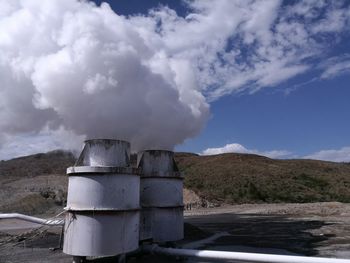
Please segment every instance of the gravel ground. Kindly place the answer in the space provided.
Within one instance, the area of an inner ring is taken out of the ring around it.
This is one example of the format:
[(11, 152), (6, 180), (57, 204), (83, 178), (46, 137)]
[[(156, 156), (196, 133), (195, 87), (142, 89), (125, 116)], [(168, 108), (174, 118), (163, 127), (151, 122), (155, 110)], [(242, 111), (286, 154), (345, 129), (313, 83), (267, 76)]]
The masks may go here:
[(188, 222), (206, 231), (214, 232), (228, 232), (230, 235), (217, 240), (212, 246), (221, 245), (246, 246), (260, 248), (262, 247), (282, 249), (302, 255), (350, 258), (350, 204), (334, 202), (326, 203), (288, 204), (247, 204), (214, 208), (210, 209), (200, 209), (184, 212)]
[[(294, 254), (320, 256), (350, 258), (350, 204), (333, 203), (291, 204), (247, 204), (204, 209), (198, 209), (185, 212), (185, 221), (195, 227), (186, 227), (186, 239), (178, 243), (181, 246), (224, 250)], [(2, 220), (0, 224), (0, 262), (71, 262), (71, 257), (64, 254), (59, 250), (53, 251), (49, 249), (58, 245), (60, 229), (43, 227), (30, 231), (25, 225), (24, 229), (20, 229), (20, 222), (15, 223), (18, 227), (14, 228), (14, 222)], [(129, 262), (171, 262), (167, 258), (145, 256), (140, 258), (131, 258)], [(217, 234), (217, 239), (210, 239), (206, 242), (197, 242), (195, 247), (190, 245), (195, 241), (212, 235)], [(110, 262), (116, 259), (111, 259), (104, 262)], [(98, 260), (94, 262), (103, 262)]]

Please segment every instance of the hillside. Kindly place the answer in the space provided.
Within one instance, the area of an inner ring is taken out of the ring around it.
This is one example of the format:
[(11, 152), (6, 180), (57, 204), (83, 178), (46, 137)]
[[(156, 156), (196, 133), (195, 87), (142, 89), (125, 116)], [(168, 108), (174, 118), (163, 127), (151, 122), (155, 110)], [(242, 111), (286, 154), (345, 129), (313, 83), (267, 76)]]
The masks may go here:
[(7, 161), (0, 161), (0, 173), (1, 177), (8, 176), (9, 178), (16, 177), (31, 177), (40, 175), (57, 174), (65, 174), (67, 167), (73, 165), (75, 161), (75, 157), (72, 153), (61, 150), (57, 150), (45, 153), (40, 153), (32, 155), (15, 158)]
[(56, 211), (61, 209), (65, 202), (68, 181), (65, 175), (66, 168), (73, 165), (75, 161), (75, 157), (71, 153), (59, 150), (46, 153), (41, 153), (29, 156), (21, 157), (6, 161), (0, 161), (0, 212), (19, 212), (29, 214), (55, 213)]
[(200, 156), (192, 154), (178, 153), (176, 156), (176, 160), (180, 169), (186, 174), (185, 181), (185, 187), (191, 189), (203, 198), (214, 202), (237, 203), (276, 202), (314, 202), (331, 201), (350, 202), (350, 163), (339, 163), (311, 160), (276, 160), (261, 156), (249, 154), (238, 154), (232, 153), (210, 156)]
[[(350, 202), (350, 163), (338, 163), (310, 160), (275, 160), (260, 156), (247, 154), (224, 154), (212, 156), (201, 156), (189, 153), (176, 153), (175, 158), (181, 171), (185, 173), (185, 186), (189, 191), (185, 190), (184, 197), (186, 202), (193, 202), (200, 205), (208, 204), (204, 199), (217, 204), (226, 203), (235, 203), (310, 202), (331, 201)], [(65, 174), (66, 167), (74, 165), (75, 158), (71, 153), (60, 151), (55, 151), (44, 154), (38, 154), (0, 162), (0, 212), (9, 212), (14, 211), (31, 214), (54, 213), (62, 208), (66, 199), (67, 184), (68, 180)]]

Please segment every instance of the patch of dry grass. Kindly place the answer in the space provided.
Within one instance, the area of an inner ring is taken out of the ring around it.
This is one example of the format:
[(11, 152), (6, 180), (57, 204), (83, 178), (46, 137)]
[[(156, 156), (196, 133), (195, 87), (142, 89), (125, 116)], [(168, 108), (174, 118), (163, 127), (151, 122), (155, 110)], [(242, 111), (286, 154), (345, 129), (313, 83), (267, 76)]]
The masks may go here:
[(185, 186), (209, 201), (230, 203), (285, 202), (318, 202), (329, 201), (350, 202), (350, 165), (346, 163), (339, 163), (310, 160), (275, 160), (265, 157), (248, 154), (225, 154), (210, 156), (201, 156), (190, 154), (176, 154), (176, 160), (179, 167), (185, 174)]

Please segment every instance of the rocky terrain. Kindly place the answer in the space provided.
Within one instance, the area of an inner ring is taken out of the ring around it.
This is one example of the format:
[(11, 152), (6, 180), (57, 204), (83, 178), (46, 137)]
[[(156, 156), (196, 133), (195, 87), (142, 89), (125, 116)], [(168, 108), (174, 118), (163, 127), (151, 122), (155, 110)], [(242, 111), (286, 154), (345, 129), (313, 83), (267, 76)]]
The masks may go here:
[(28, 214), (53, 214), (64, 206), (66, 199), (67, 187), (68, 181), (65, 172), (66, 168), (73, 165), (75, 161), (75, 157), (71, 153), (62, 151), (55, 151), (44, 154), (38, 154), (0, 162), (0, 210), (2, 213), (7, 212), (16, 212)]

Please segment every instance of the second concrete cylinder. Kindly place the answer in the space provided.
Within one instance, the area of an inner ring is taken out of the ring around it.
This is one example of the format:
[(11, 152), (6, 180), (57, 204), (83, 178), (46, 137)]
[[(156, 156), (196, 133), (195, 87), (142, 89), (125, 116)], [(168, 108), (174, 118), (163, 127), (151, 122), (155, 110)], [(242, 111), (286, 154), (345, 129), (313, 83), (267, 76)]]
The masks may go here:
[(138, 167), (141, 171), (140, 194), (141, 211), (140, 226), (140, 240), (152, 239), (155, 242), (162, 242), (175, 241), (183, 239), (183, 178), (181, 174), (178, 170), (174, 158), (174, 153), (170, 151), (160, 150), (148, 150), (138, 153)]

